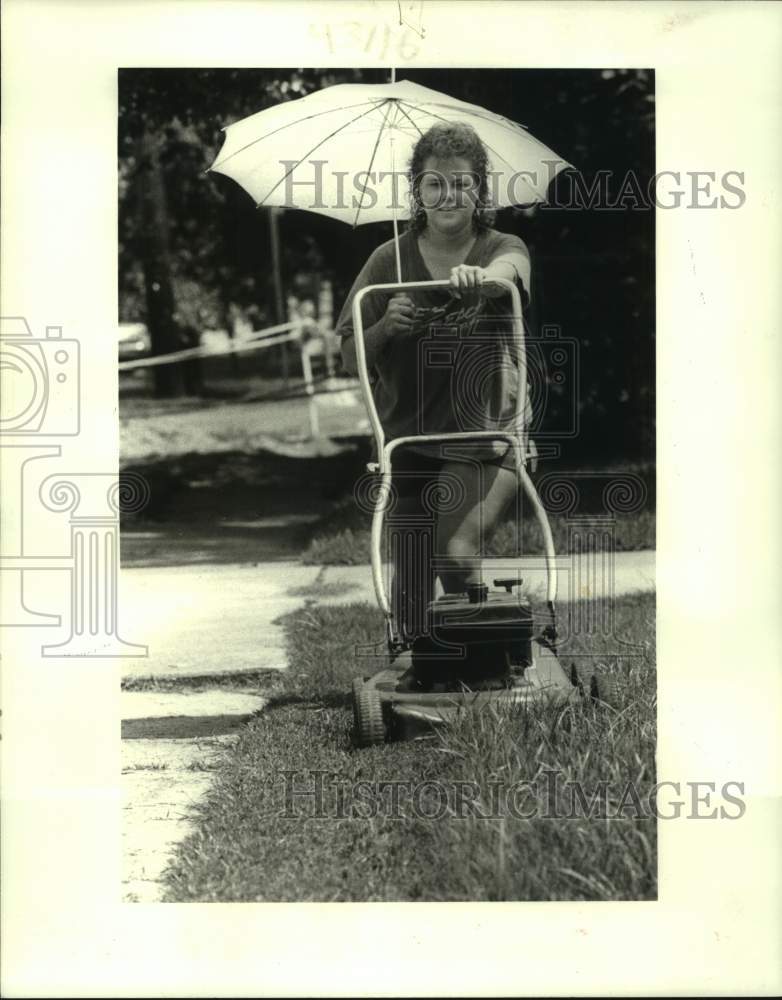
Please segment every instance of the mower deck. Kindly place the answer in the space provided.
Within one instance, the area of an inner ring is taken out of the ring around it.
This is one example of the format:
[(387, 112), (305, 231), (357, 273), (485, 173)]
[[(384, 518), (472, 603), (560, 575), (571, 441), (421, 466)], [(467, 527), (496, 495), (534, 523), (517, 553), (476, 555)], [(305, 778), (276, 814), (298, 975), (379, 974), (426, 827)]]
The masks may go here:
[(504, 680), (470, 689), (461, 684), (461, 690), (417, 689), (410, 650), (399, 654), (387, 667), (370, 677), (354, 679), (353, 694), (356, 739), (360, 747), (381, 743), (389, 738), (409, 739), (436, 726), (453, 722), (463, 711), (479, 709), (489, 704), (520, 704), (544, 700), (553, 704), (562, 704), (579, 695), (578, 689), (563, 669), (551, 647), (534, 640), (532, 665)]

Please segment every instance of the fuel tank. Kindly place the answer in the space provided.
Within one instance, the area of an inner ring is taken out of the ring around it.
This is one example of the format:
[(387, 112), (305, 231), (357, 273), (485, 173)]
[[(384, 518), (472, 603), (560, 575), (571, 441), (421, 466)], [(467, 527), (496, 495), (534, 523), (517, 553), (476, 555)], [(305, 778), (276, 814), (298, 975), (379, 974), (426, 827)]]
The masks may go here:
[(532, 664), (533, 615), (528, 600), (510, 591), (490, 591), (486, 584), (477, 584), (470, 587), (467, 593), (443, 596), (428, 604), (424, 633), (415, 638), (412, 649), (414, 670), (418, 676), (437, 683), (449, 678), (474, 684), (479, 679), (500, 678)]

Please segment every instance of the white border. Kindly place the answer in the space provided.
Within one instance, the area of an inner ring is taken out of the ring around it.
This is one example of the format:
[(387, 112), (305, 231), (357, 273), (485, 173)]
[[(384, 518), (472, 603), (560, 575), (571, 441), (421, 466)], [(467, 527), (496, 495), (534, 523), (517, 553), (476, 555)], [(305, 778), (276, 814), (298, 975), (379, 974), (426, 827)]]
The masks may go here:
[[(660, 772), (684, 780), (744, 780), (748, 791), (748, 814), (736, 823), (660, 823), (660, 902), (643, 904), (323, 905), (120, 905), (117, 665), (104, 662), (43, 663), (23, 636), (4, 636), (3, 837), (3, 991), (6, 996), (541, 995), (780, 992), (780, 685), (779, 404), (782, 138), (779, 125), (782, 7), (761, 3), (425, 3), (426, 38), (412, 64), (434, 66), (654, 67), (657, 75), (657, 169), (745, 171), (747, 202), (739, 211), (658, 211), (659, 562)], [(24, 313), (36, 331), (55, 323), (83, 343), (83, 433), (68, 455), (86, 472), (116, 468), (116, 362), (116, 75), (118, 66), (389, 65), (346, 43), (332, 56), (310, 24), (379, 18), (394, 27), (397, 3), (125, 2), (5, 0), (2, 40), (2, 303), (4, 314)]]

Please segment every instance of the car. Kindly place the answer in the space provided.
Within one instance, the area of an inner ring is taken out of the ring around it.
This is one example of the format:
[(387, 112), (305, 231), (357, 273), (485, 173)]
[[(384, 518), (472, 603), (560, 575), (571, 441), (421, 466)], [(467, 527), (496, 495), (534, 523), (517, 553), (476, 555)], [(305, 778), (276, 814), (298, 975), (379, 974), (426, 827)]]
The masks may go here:
[(151, 338), (146, 324), (137, 322), (138, 323), (120, 323), (118, 327), (118, 355), (119, 361), (133, 360), (151, 356)]

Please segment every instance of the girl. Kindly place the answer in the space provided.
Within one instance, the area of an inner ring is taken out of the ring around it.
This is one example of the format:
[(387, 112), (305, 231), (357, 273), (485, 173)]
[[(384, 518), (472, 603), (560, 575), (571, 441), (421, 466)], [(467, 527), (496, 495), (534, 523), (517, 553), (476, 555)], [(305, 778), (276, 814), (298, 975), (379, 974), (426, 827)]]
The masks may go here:
[[(488, 197), (487, 152), (476, 132), (467, 124), (436, 124), (417, 141), (408, 172), (412, 200), (411, 225), (398, 241), (404, 282), (449, 279), (449, 287), (399, 293), (369, 292), (361, 306), (368, 369), (378, 413), (387, 437), (494, 429), (514, 430), (519, 377), (508, 318), (511, 300), (505, 288), (490, 283), (494, 277), (516, 281), (525, 307), (530, 297), (530, 256), (520, 238), (495, 231)], [(393, 559), (392, 611), (406, 642), (421, 632), (427, 602), (434, 597), (434, 576), (438, 576), (445, 594), (465, 592), (469, 584), (481, 582), (480, 555), (482, 538), (488, 539), (517, 492), (517, 474), (513, 449), (504, 441), (401, 445), (392, 455), (392, 499), (387, 519)], [(356, 375), (356, 352), (351, 312), (353, 297), (364, 286), (398, 281), (393, 239), (375, 249), (355, 281), (337, 323), (344, 367)]]

